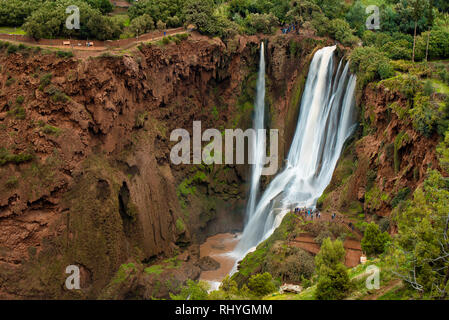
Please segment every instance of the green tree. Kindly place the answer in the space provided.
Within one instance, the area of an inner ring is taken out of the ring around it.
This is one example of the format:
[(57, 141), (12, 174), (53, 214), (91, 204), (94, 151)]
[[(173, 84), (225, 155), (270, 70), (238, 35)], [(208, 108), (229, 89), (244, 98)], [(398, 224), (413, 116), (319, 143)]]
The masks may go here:
[(180, 294), (176, 295), (170, 293), (170, 296), (172, 300), (206, 300), (208, 296), (208, 291), (209, 287), (208, 283), (201, 281), (199, 281), (187, 280), (186, 286), (182, 287)]
[(183, 13), (182, 15), (185, 0), (141, 0), (138, 2), (136, 2), (129, 8), (128, 13), (131, 19), (134, 19), (144, 14), (148, 14), (152, 19), (154, 21), (162, 21), (168, 23), (170, 19), (176, 16), (182, 24), (183, 20)]
[(319, 252), (315, 258), (315, 265), (319, 274), (321, 273), (321, 269), (331, 267), (344, 262), (345, 254), (345, 250), (342, 241), (338, 239), (333, 242), (329, 237), (323, 241)]
[(315, 0), (316, 5), (318, 5), (326, 16), (331, 19), (339, 18), (343, 18), (347, 9), (347, 7), (344, 0)]
[(436, 8), (443, 12), (449, 12), (449, 2), (446, 0), (434, 0), (434, 4)]
[(256, 13), (254, 14), (250, 14), (246, 17), (245, 22), (247, 28), (250, 34), (259, 33), (270, 34), (274, 32), (274, 28), (279, 25), (278, 19), (272, 14), (260, 14)]
[(366, 6), (360, 1), (356, 1), (349, 9), (345, 17), (346, 21), (349, 23), (351, 28), (355, 30), (356, 30), (358, 36), (361, 37), (366, 29), (365, 25), (367, 16), (366, 11)]
[(214, 35), (218, 32), (217, 25), (217, 20), (214, 14), (214, 4), (212, 0), (186, 0), (183, 13), (185, 17), (186, 22), (193, 24), (197, 27), (200, 32), (206, 34), (210, 35)]
[(405, 207), (398, 213), (395, 219), (398, 225), (398, 234), (394, 242), (394, 248), (390, 255), (396, 265), (397, 275), (411, 288), (415, 289), (425, 298), (431, 298), (446, 299), (449, 295), (449, 180), (441, 175), (438, 171), (430, 170), (423, 186), (416, 189), (412, 199), (407, 202)]
[(248, 282), (248, 287), (252, 293), (256, 296), (261, 297), (266, 295), (276, 290), (271, 274), (267, 272), (266, 272), (262, 274), (256, 274), (252, 276), (251, 277)]
[(426, 56), (425, 60), (428, 61), (428, 57), (429, 47), (430, 37), (431, 31), (434, 21), (434, 14), (433, 10), (434, 6), (434, 0), (429, 0), (429, 6), (427, 12), (427, 18), (429, 27), (428, 32), (426, 46)]
[(335, 19), (330, 21), (329, 32), (330, 35), (335, 39), (343, 44), (348, 46), (353, 45), (358, 41), (358, 38), (353, 35), (353, 31), (350, 26), (345, 20), (339, 19)]
[[(445, 134), (445, 138), (444, 139), (439, 145), (437, 148), (437, 152), (438, 152), (440, 158), (439, 159), (440, 164), (443, 170), (449, 173), (449, 132), (448, 130)], [(449, 101), (445, 103), (447, 103), (447, 105), (449, 105)]]
[(319, 300), (338, 300), (342, 299), (347, 296), (350, 289), (350, 280), (346, 268), (343, 264), (339, 263), (332, 268), (327, 268), (327, 273), (319, 277), (317, 287), (315, 293), (315, 298)]
[(378, 225), (372, 222), (365, 228), (364, 236), (361, 242), (361, 246), (363, 250), (367, 255), (380, 254), (384, 252), (386, 245), (390, 242), (390, 237), (387, 232), (381, 232)]
[(93, 8), (99, 9), (102, 12), (100, 13), (106, 14), (112, 12), (114, 7), (113, 7), (112, 3), (108, 0), (84, 0)]
[(146, 33), (154, 29), (154, 22), (151, 17), (147, 14), (138, 17), (132, 20), (129, 26), (130, 31), (136, 35)]
[(394, 69), (390, 62), (389, 58), (387, 57), (385, 52), (381, 52), (378, 48), (372, 47), (358, 47), (353, 50), (351, 54), (350, 65), (351, 71), (358, 74), (359, 79), (359, 83), (363, 86), (372, 81), (386, 79), (391, 77), (395, 75)]
[[(86, 2), (81, 0), (57, 0), (55, 1), (46, 1), (29, 16), (27, 17), (23, 27), (27, 34), (36, 39), (45, 38), (67, 37), (94, 38), (100, 40), (114, 39), (120, 37), (121, 29), (117, 21), (108, 16), (104, 16), (99, 9), (93, 8)], [(69, 5), (76, 5), (80, 10), (80, 30), (74, 29), (68, 30), (65, 25), (68, 15), (65, 11)]]
[(350, 280), (346, 268), (343, 263), (345, 258), (345, 252), (342, 241), (340, 240), (331, 241), (331, 239), (327, 237), (322, 243), (320, 251), (315, 258), (316, 271), (318, 276), (318, 282), (315, 294), (316, 299), (328, 300), (341, 299), (347, 295), (350, 289)]
[(415, 61), (415, 57), (416, 39), (417, 33), (418, 21), (421, 17), (424, 10), (426, 6), (425, 0), (410, 0), (410, 2), (412, 9), (412, 16), (414, 20), (414, 35), (413, 48), (412, 59), (413, 63)]
[(209, 294), (208, 299), (211, 300), (236, 300), (249, 299), (254, 298), (253, 294), (250, 291), (246, 285), (244, 285), (239, 290), (237, 283), (228, 276), (222, 281), (219, 290), (213, 291)]
[(26, 18), (32, 14), (35, 10), (41, 6), (44, 0), (0, 0), (0, 26), (21, 26), (25, 22)]
[(297, 23), (300, 27), (304, 22), (313, 20), (313, 14), (318, 14), (323, 15), (320, 7), (316, 5), (313, 1), (299, 0), (293, 0), (289, 6), (290, 10), (287, 12), (285, 22), (290, 23)]

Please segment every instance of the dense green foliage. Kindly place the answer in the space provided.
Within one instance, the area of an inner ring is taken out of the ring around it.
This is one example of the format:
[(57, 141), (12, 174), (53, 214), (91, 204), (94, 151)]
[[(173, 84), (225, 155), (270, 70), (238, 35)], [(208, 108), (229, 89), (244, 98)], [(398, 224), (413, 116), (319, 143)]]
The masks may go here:
[[(389, 57), (395, 59), (410, 59), (412, 55), (413, 40), (415, 21), (417, 26), (416, 56), (418, 60), (426, 58), (427, 35), (430, 31), (428, 57), (432, 59), (449, 57), (448, 17), (441, 12), (447, 12), (447, 5), (441, 1), (434, 1), (432, 11), (428, 0), (398, 0), (380, 1), (381, 31), (375, 33), (377, 38), (384, 38), (374, 44), (369, 38), (374, 36), (366, 35), (366, 1), (358, 0), (349, 3), (343, 0), (231, 0), (227, 1), (215, 0), (143, 0), (132, 3), (127, 15), (107, 16), (113, 8), (109, 0), (74, 0), (70, 4), (79, 6), (81, 14), (81, 29), (78, 33), (63, 29), (63, 25), (67, 16), (64, 9), (68, 6), (65, 0), (0, 0), (0, 26), (24, 26), (27, 33), (35, 37), (77, 36), (84, 38), (89, 36), (99, 39), (110, 39), (133, 36), (147, 32), (155, 28), (161, 29), (178, 27), (193, 24), (204, 34), (227, 38), (239, 33), (253, 34), (258, 33), (271, 34), (286, 24), (294, 23), (298, 26), (312, 30), (318, 35), (331, 37), (347, 46), (354, 46), (362, 39), (365, 45), (376, 46)], [(418, 3), (420, 11), (414, 10)]]
[(199, 282), (191, 280), (187, 280), (186, 286), (182, 287), (181, 291), (178, 295), (170, 294), (171, 299), (174, 300), (206, 300), (208, 296), (207, 289), (208, 291), (209, 287), (207, 283), (199, 281)]
[(13, 163), (18, 164), (20, 163), (29, 161), (33, 159), (34, 157), (33, 155), (25, 153), (25, 152), (17, 154), (13, 154), (3, 147), (1, 147), (0, 150), (0, 166), (4, 165), (8, 163)]
[(31, 13), (41, 6), (44, 0), (0, 0), (0, 26), (20, 26), (24, 23), (26, 18), (31, 15)]
[(449, 219), (449, 181), (437, 171), (433, 170), (428, 172), (428, 177), (423, 186), (414, 191), (413, 199), (408, 201), (403, 210), (398, 211), (396, 219), (399, 229), (399, 233), (394, 243), (396, 248), (390, 253), (398, 269), (398, 275), (412, 288), (418, 291), (423, 297), (432, 298), (447, 298), (449, 293), (449, 261), (448, 257), (449, 247), (449, 237), (448, 233)]
[[(54, 2), (46, 1), (26, 19), (23, 28), (29, 35), (37, 39), (42, 38), (54, 38), (62, 36), (67, 37), (95, 38), (101, 40), (118, 38), (121, 32), (120, 26), (109, 17), (103, 15), (100, 11), (89, 6), (85, 1), (77, 0), (58, 0)], [(69, 5), (75, 5), (79, 7), (80, 13), (80, 30), (73, 29), (71, 30), (66, 28), (65, 24), (68, 16), (65, 11)]]
[(343, 244), (340, 240), (331, 241), (329, 237), (322, 242), (320, 251), (315, 258), (316, 269), (318, 276), (317, 288), (315, 294), (315, 298), (321, 300), (332, 300), (343, 299), (348, 293), (350, 289), (350, 282), (347, 270), (343, 263), (345, 256), (345, 252)]
[(264, 272), (266, 273), (253, 275), (249, 280), (248, 283), (248, 287), (251, 292), (256, 296), (260, 297), (268, 294), (276, 290), (275, 283), (274, 285), (272, 277), (270, 273)]
[(394, 70), (388, 58), (385, 53), (380, 51), (374, 47), (359, 47), (354, 50), (351, 55), (351, 62), (350, 67), (352, 72), (357, 73), (359, 77), (359, 84), (364, 85), (370, 82), (389, 78), (394, 75)]
[(381, 232), (378, 225), (372, 222), (366, 227), (363, 238), (361, 244), (362, 250), (368, 255), (372, 255), (384, 253), (386, 246), (390, 242), (390, 237), (387, 232)]
[(328, 268), (327, 273), (319, 278), (315, 294), (315, 298), (319, 300), (337, 300), (345, 298), (348, 293), (350, 289), (350, 282), (346, 267), (343, 264), (339, 263), (332, 268)]
[(161, 21), (166, 22), (168, 27), (179, 27), (184, 19), (183, 7), (184, 7), (186, 0), (146, 0), (135, 3), (129, 10), (129, 14), (131, 19), (137, 18), (145, 14), (149, 16), (154, 22)]
[(250, 299), (254, 298), (252, 294), (245, 283), (242, 287), (243, 288), (239, 288), (235, 280), (231, 280), (228, 275), (222, 282), (218, 290), (213, 291), (209, 294), (208, 299), (213, 300), (243, 300)]

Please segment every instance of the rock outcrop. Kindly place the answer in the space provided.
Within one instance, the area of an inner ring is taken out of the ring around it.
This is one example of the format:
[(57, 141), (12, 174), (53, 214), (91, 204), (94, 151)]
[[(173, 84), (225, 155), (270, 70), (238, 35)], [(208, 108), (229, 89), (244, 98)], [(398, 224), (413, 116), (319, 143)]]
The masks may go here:
[[(186, 128), (191, 134), (193, 120), (202, 121), (202, 128), (246, 128), (250, 126), (260, 37), (237, 37), (227, 43), (197, 35), (188, 40), (164, 46), (142, 44), (139, 49), (120, 56), (109, 55), (81, 60), (66, 58), (32, 49), (24, 49), (12, 54), (0, 51), (0, 140), (0, 298), (94, 298), (106, 292), (121, 266), (130, 261), (143, 264), (142, 269), (163, 259), (179, 255), (189, 246), (215, 233), (238, 230), (242, 227), (247, 167), (242, 165), (212, 166), (175, 166), (170, 161), (170, 133), (177, 128)], [(302, 71), (311, 52), (326, 42), (290, 35), (284, 37), (274, 36), (266, 39), (272, 65), (268, 76), (272, 81), (269, 86), (270, 126), (282, 129), (296, 120), (286, 118), (297, 113)], [(82, 290), (65, 290), (66, 268), (69, 264), (80, 267)], [(179, 283), (199, 273), (194, 256), (176, 271)], [(148, 282), (145, 276), (122, 290), (124, 295)], [(151, 292), (142, 296), (168, 296)]]

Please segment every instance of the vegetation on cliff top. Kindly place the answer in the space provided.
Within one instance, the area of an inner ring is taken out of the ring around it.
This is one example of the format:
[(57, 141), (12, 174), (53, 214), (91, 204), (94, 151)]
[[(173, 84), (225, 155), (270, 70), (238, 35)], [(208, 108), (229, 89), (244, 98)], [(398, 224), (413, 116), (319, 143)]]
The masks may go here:
[[(367, 5), (365, 1), (322, 0), (144, 0), (133, 2), (127, 13), (111, 14), (113, 8), (108, 0), (55, 0), (0, 0), (0, 26), (15, 27), (22, 27), (28, 35), (38, 38), (68, 37), (91, 38), (102, 40), (133, 37), (157, 29), (174, 28), (194, 24), (201, 33), (230, 39), (237, 34), (273, 33), (283, 25), (294, 24), (300, 28), (314, 31), (317, 35), (332, 37), (344, 45), (353, 46), (361, 40), (372, 45), (373, 36), (364, 34), (366, 20), (368, 15), (365, 11)], [(427, 35), (430, 31), (429, 44), (429, 57), (433, 59), (448, 55), (447, 44), (447, 24), (441, 21), (441, 12), (447, 12), (448, 6), (442, 1), (433, 1), (433, 7), (439, 18), (434, 21), (434, 16), (430, 13), (428, 0), (409, 1), (405, 0), (377, 1), (380, 6), (382, 39), (376, 43), (393, 58), (411, 58), (415, 28), (418, 35), (423, 34), (416, 40), (416, 59), (423, 59), (426, 51)], [(81, 13), (80, 30), (70, 30), (64, 27), (67, 16), (64, 9), (70, 5), (79, 6)], [(424, 14), (414, 15), (416, 4)]]

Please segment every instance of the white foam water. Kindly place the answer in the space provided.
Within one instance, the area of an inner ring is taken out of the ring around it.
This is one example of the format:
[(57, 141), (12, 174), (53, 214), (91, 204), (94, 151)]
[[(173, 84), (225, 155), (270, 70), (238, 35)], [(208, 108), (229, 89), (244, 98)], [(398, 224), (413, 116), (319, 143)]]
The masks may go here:
[[(352, 133), (356, 125), (354, 112), (356, 77), (349, 73), (349, 63), (340, 62), (336, 71), (334, 63), (336, 46), (322, 48), (317, 51), (311, 63), (301, 103), (297, 127), (287, 159), (286, 167), (274, 178), (257, 202), (257, 196), (260, 179), (261, 163), (253, 165), (249, 202), (247, 210), (247, 222), (240, 240), (232, 254), (241, 258), (262, 241), (269, 237), (280, 224), (284, 215), (294, 207), (305, 207), (314, 208), (318, 199), (330, 182), (336, 165), (345, 142)], [(256, 101), (263, 103), (265, 92), (265, 79), (261, 80), (262, 66), (259, 70), (258, 90)], [(263, 125), (263, 108), (260, 116), (258, 112), (261, 105), (256, 105), (255, 126)], [(256, 144), (255, 154), (264, 154), (265, 150), (257, 150), (260, 146)], [(261, 51), (261, 67), (263, 61), (263, 73), (265, 73), (265, 63)], [(259, 88), (263, 84), (264, 88)]]

